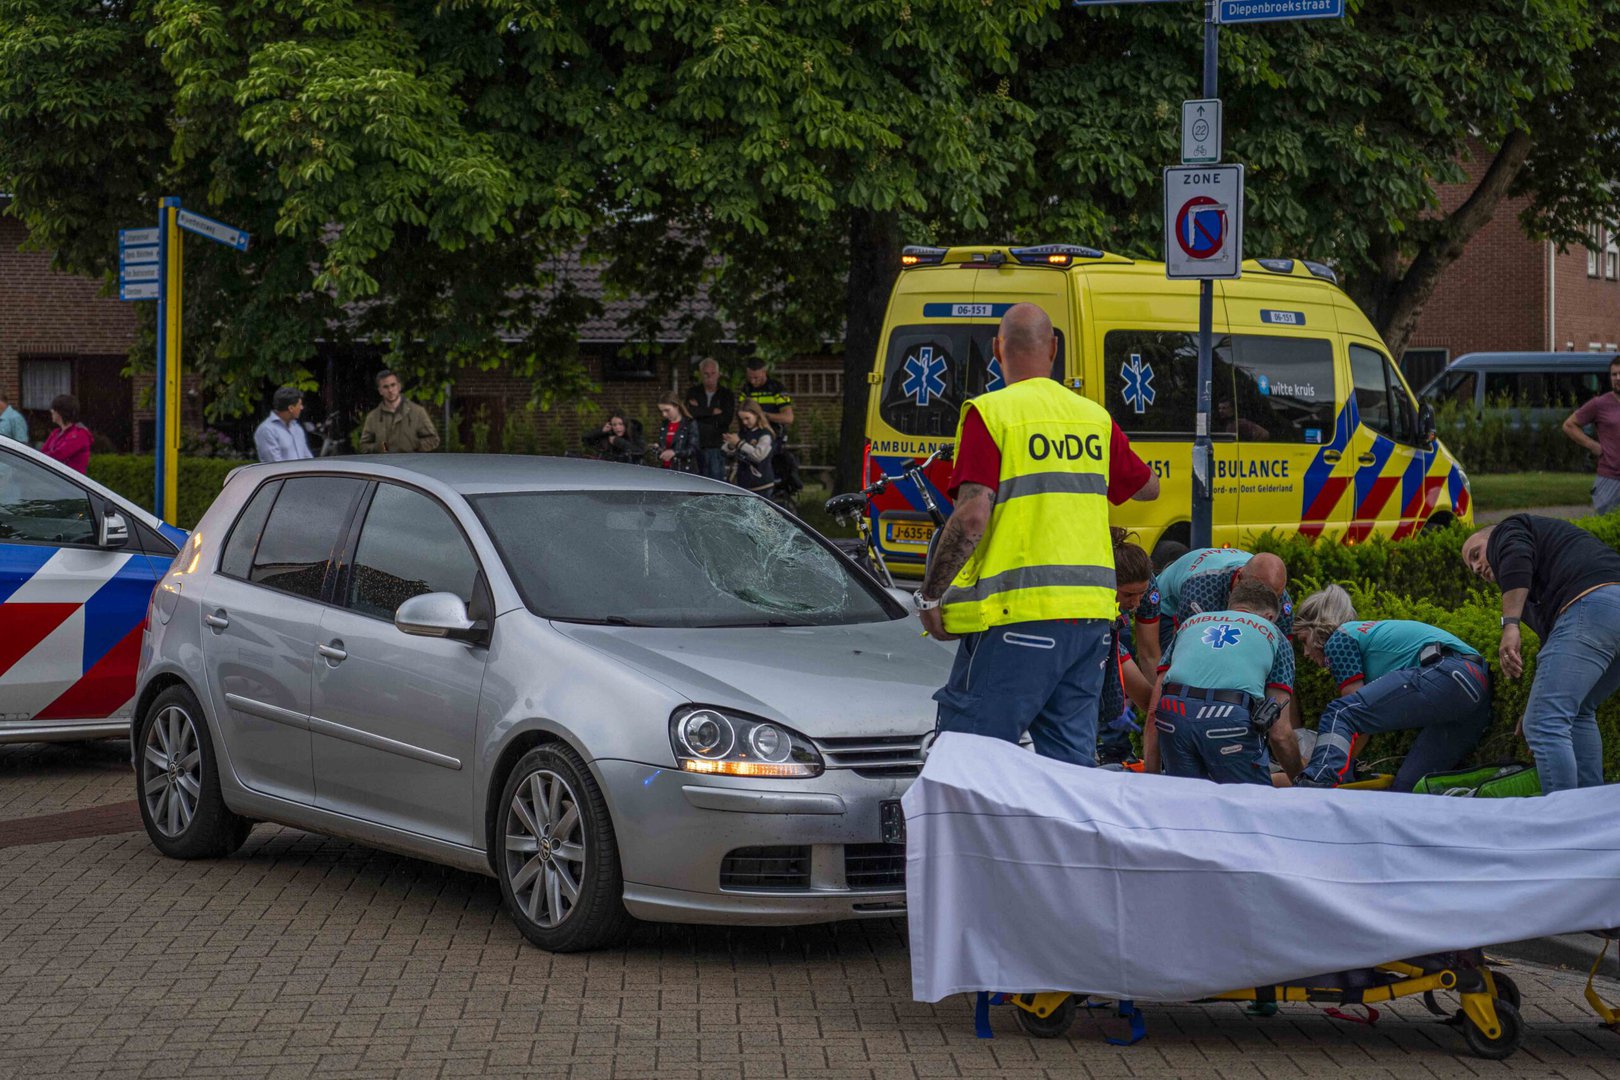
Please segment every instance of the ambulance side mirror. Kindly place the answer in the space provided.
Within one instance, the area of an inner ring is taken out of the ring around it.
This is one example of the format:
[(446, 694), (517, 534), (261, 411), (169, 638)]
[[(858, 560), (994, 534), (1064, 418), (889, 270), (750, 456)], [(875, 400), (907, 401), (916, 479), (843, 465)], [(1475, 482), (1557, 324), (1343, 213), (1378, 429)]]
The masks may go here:
[(1421, 441), (1424, 446), (1433, 446), (1437, 438), (1437, 427), (1433, 404), (1425, 403), (1420, 406), (1419, 413), (1419, 430), (1421, 434)]

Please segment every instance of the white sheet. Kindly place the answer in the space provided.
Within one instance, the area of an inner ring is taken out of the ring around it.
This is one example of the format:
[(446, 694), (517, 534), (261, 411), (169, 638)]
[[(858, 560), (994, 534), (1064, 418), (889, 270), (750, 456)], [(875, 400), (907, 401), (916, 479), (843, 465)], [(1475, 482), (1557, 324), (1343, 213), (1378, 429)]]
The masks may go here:
[(957, 992), (1062, 990), (1116, 998), (1182, 1000), (1460, 948), (1620, 925), (1620, 785), (1536, 798), (1488, 800), (1356, 791), (1282, 790), (1086, 769), (1046, 760), (1004, 741), (948, 733), (936, 740), (920, 777), (906, 794), (908, 897), (914, 998), (932, 1002)]

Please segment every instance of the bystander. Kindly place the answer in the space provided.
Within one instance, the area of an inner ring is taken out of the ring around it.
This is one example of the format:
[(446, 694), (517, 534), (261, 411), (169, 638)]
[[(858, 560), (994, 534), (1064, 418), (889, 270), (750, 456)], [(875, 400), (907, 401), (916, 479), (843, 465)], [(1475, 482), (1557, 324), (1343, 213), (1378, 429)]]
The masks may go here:
[(295, 387), (285, 386), (278, 389), (273, 396), (271, 414), (255, 429), (254, 440), (259, 460), (265, 462), (308, 459), (313, 457), (306, 432), (299, 419), (304, 407), (303, 392)]
[(724, 480), (726, 476), (726, 457), (721, 436), (729, 430), (736, 413), (737, 399), (730, 389), (719, 384), (719, 363), (714, 358), (706, 358), (698, 365), (699, 383), (686, 392), (686, 409), (696, 424), (698, 436), (698, 465), (700, 473), (713, 479)]
[(6, 437), (26, 444), (28, 440), (28, 430), (26, 419), (11, 404), (5, 391), (0, 388), (0, 437)]
[(93, 437), (88, 428), (78, 422), (79, 406), (77, 399), (70, 394), (60, 394), (51, 402), (50, 413), (53, 428), (41, 449), (48, 456), (82, 473), (88, 473)]
[(403, 453), (432, 451), (440, 446), (440, 437), (426, 409), (404, 397), (399, 377), (392, 370), (384, 370), (376, 376), (376, 385), (381, 401), (365, 418), (361, 432), (360, 453)]
[[(1603, 514), (1620, 508), (1620, 355), (1610, 361), (1608, 370), (1610, 389), (1585, 402), (1563, 422), (1563, 430), (1569, 438), (1585, 448), (1597, 457), (1596, 473), (1592, 490), (1593, 513)], [(1587, 434), (1584, 428), (1589, 425), (1593, 427), (1596, 437)]]

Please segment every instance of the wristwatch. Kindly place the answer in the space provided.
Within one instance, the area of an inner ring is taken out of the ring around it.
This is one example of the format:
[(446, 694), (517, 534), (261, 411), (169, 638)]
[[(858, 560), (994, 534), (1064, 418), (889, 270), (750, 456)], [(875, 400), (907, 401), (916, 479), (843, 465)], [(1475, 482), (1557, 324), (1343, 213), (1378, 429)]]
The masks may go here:
[(1521, 616), (1511, 616), (1503, 615), (1500, 621), (1500, 628), (1504, 629), (1510, 625), (1518, 626), (1521, 622)]
[(918, 613), (922, 612), (937, 609), (941, 604), (943, 598), (929, 599), (924, 598), (920, 589), (913, 593), (913, 607)]

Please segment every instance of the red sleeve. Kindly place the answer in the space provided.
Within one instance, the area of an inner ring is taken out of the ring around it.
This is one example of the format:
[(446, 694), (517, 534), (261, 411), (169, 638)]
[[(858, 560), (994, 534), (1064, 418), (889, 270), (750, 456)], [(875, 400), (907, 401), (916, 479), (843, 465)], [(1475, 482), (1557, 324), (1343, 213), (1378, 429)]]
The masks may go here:
[(1123, 504), (1138, 492), (1148, 481), (1152, 472), (1131, 447), (1128, 439), (1116, 422), (1112, 428), (1110, 455), (1110, 471), (1107, 496), (1110, 502), (1115, 505)]
[(947, 494), (954, 501), (962, 484), (971, 483), (982, 485), (993, 491), (998, 490), (1001, 464), (1001, 452), (990, 435), (978, 411), (970, 408), (963, 422), (961, 438), (955, 454), (955, 464)]

